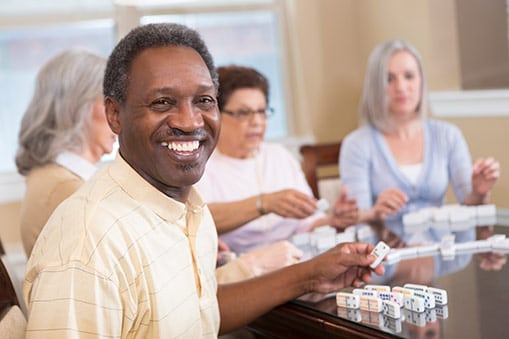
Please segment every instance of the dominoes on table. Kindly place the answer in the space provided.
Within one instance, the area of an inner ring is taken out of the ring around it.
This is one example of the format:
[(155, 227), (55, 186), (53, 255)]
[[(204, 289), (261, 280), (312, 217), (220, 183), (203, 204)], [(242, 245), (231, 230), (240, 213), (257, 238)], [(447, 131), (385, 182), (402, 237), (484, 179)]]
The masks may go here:
[(377, 258), (375, 260), (370, 266), (372, 269), (376, 268), (382, 261), (389, 252), (391, 249), (387, 244), (382, 241), (379, 241), (371, 253), (373, 255)]

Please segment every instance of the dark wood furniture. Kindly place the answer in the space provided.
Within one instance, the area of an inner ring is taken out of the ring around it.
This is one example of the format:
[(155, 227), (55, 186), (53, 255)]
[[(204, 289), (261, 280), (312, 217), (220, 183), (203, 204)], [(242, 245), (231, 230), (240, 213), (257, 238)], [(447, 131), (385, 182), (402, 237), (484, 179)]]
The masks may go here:
[(15, 305), (19, 305), (16, 293), (10, 277), (8, 272), (4, 264), (3, 260), (3, 256), (0, 255), (0, 312), (1, 314), (3, 309)]
[[(302, 166), (306, 179), (312, 190), (313, 194), (317, 199), (320, 198), (318, 183), (321, 177), (319, 172), (321, 167), (333, 166), (338, 167), (339, 154), (341, 145), (341, 141), (338, 142), (330, 143), (306, 144), (301, 146), (299, 150), (302, 156)], [(338, 176), (337, 172), (335, 176)]]
[[(325, 338), (347, 338), (351, 339), (394, 338), (393, 335), (346, 320), (303, 305), (296, 302), (290, 302), (275, 309), (251, 323), (248, 328), (256, 337), (265, 338), (290, 338), (294, 339)], [(330, 298), (326, 300), (335, 306), (335, 298)]]
[(21, 310), (14, 286), (8, 271), (4, 263), (4, 256), (0, 254), (0, 338), (21, 339), (25, 337), (27, 322), (22, 310)]

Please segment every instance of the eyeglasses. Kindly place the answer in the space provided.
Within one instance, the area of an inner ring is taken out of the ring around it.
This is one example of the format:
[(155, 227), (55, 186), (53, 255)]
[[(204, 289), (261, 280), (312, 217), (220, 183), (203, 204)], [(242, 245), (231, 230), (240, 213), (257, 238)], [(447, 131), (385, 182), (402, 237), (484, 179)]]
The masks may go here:
[(242, 109), (236, 111), (222, 110), (222, 112), (228, 114), (237, 119), (242, 121), (246, 121), (252, 118), (255, 114), (259, 114), (261, 117), (266, 118), (271, 117), (274, 113), (274, 109), (270, 107), (266, 107), (268, 108), (256, 110)]

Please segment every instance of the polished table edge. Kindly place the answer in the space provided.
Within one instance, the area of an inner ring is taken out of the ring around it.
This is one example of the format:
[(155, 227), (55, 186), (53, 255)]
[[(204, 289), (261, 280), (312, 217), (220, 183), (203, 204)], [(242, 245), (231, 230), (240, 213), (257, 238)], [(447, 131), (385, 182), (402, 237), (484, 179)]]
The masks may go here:
[[(294, 302), (289, 302), (276, 308), (264, 315), (258, 318), (246, 327), (246, 328), (260, 337), (279, 338), (328, 338), (332, 336), (350, 338), (392, 338), (397, 337), (397, 335), (364, 326), (360, 324), (316, 310)], [(497, 208), (497, 225), (502, 226), (509, 226), (509, 209), (505, 208)]]
[(261, 337), (278, 338), (328, 338), (332, 337), (357, 338), (393, 338), (398, 337), (393, 334), (370, 328), (354, 322), (319, 311), (310, 308), (293, 302), (289, 302), (276, 308), (264, 315), (258, 318), (247, 326), (248, 330)]

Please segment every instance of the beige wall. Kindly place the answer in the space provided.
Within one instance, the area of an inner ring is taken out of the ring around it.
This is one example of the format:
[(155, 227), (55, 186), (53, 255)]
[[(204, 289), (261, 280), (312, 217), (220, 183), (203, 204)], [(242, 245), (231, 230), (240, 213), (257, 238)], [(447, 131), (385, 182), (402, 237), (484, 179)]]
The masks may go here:
[(2, 220), (0, 224), (0, 238), (2, 242), (7, 248), (9, 244), (18, 243), (20, 242), (19, 224), (20, 210), (20, 202), (13, 202), (11, 203), (0, 204), (0, 219)]
[(339, 140), (357, 126), (357, 108), (361, 92), (367, 59), (372, 49), (381, 41), (392, 38), (401, 38), (412, 42), (422, 54), (429, 79), (430, 90), (458, 89), (460, 85), (459, 66), (454, 0), (422, 0), (409, 2), (405, 0), (362, 0), (320, 0), (312, 1), (292, 0), (295, 28), (292, 34), (297, 35), (294, 52), (299, 54), (298, 59), (302, 62), (294, 66), (293, 72), (301, 72), (304, 83), (296, 85), (293, 93), (307, 97), (305, 104), (296, 105), (297, 114), (308, 116), (308, 121), (296, 130), (303, 135), (307, 132), (307, 126), (311, 125), (313, 134), (318, 141)]
[[(430, 91), (457, 90), (461, 88), (459, 46), (456, 15), (456, 2), (452, 0), (416, 0), (412, 1), (400, 0), (316, 0), (312, 1), (292, 0), (294, 19), (297, 25), (295, 32), (298, 49), (294, 51), (302, 62), (295, 67), (293, 72), (303, 72), (304, 85), (300, 84), (294, 91), (299, 96), (306, 96), (305, 105), (296, 105), (296, 113), (308, 117), (307, 124), (299, 126), (298, 132), (304, 134), (311, 128), (313, 135), (317, 141), (330, 141), (342, 139), (346, 134), (357, 127), (357, 106), (359, 101), (367, 58), (373, 47), (383, 40), (391, 38), (400, 38), (408, 40), (418, 48), (424, 60)], [(462, 130), (470, 147), (473, 158), (491, 155), (499, 159), (503, 168), (509, 168), (509, 154), (503, 150), (509, 142), (509, 118), (459, 118), (447, 120), (458, 125)], [(509, 179), (502, 176), (493, 193), (493, 200), (498, 206), (509, 207)]]

